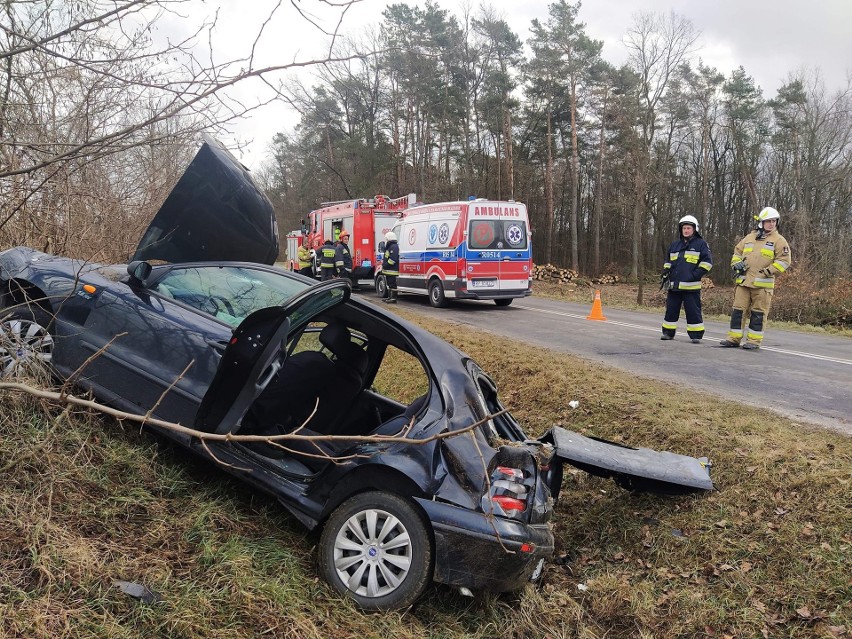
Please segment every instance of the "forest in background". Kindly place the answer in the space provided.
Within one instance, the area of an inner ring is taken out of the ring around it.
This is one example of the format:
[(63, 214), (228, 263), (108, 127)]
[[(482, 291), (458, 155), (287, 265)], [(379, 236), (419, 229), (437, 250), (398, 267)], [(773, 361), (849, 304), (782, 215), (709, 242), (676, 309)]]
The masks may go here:
[[(852, 86), (826, 88), (817, 69), (792, 71), (774, 96), (766, 96), (743, 67), (727, 76), (702, 63), (698, 27), (677, 14), (637, 14), (623, 40), (631, 55), (618, 67), (603, 59), (602, 44), (587, 35), (580, 4), (558, 0), (531, 26), (528, 43), (518, 35), (526, 25), (510, 25), (487, 5), (455, 14), (431, 1), (420, 7), (390, 5), (372, 27), (346, 39), (333, 37), (326, 58), (261, 67), (253, 55), (264, 34), (245, 33), (248, 53), (227, 58), (199, 55), (198, 46), (208, 41), (212, 22), (202, 19), (184, 40), (154, 37), (164, 16), (189, 21), (190, 0), (79, 0), (6, 0), (0, 10), (0, 247), (23, 245), (95, 261), (124, 261), (197, 147), (199, 132), (221, 133), (271, 100), (285, 100), (299, 110), (300, 122), (293, 130), (269, 131), (271, 159), (256, 173), (277, 208), (282, 233), (297, 228), (305, 214), (326, 201), (414, 192), (424, 202), (484, 197), (525, 201), (530, 210), (536, 262), (573, 268), (589, 275), (611, 272), (644, 281), (657, 272), (680, 215), (695, 214), (716, 256), (715, 281), (728, 281), (727, 263), (733, 243), (753, 225), (753, 214), (768, 204), (782, 211), (781, 229), (793, 247), (795, 268), (819, 285), (848, 276), (852, 267), (852, 140)], [(252, 102), (230, 98), (228, 88), (257, 79), (272, 94)], [(299, 79), (281, 77), (279, 72), (302, 68)], [(310, 28), (308, 18), (291, 28)]]
[(533, 21), (527, 49), (513, 26), (489, 8), (455, 15), (432, 1), (419, 8), (402, 4), (390, 5), (357, 47), (379, 53), (322, 66), (311, 81), (289, 85), (290, 98), (302, 116), (297, 128), (276, 134), (271, 146), (274, 159), (264, 168), (263, 179), (281, 214), (282, 231), (299, 228), (299, 219), (323, 202), (385, 194), (394, 197), (413, 191), (425, 203), (474, 197), (523, 200), (529, 207), (534, 235), (534, 259), (594, 275), (607, 272), (642, 278), (643, 270), (658, 271), (682, 215), (695, 214), (717, 258), (713, 279), (730, 281), (726, 266), (735, 242), (754, 226), (753, 216), (766, 205), (782, 212), (781, 231), (792, 244), (795, 264), (823, 282), (849, 274), (852, 209), (852, 86), (827, 90), (817, 70), (791, 72), (775, 96), (767, 96), (742, 66), (728, 76), (702, 63), (696, 26), (677, 14), (639, 14), (623, 39), (630, 53), (628, 62), (618, 68), (602, 57), (602, 43), (587, 35), (580, 4), (559, 0), (549, 5), (549, 15)]

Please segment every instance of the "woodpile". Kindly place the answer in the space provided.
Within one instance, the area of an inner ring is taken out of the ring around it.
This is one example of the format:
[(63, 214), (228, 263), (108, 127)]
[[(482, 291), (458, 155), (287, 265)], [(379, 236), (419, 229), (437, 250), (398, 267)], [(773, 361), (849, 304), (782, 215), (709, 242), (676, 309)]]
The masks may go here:
[(701, 280), (702, 288), (703, 289), (710, 289), (715, 287), (715, 285), (712, 280), (708, 277), (706, 277)]
[(580, 277), (579, 273), (571, 269), (564, 269), (548, 264), (540, 265), (536, 264), (533, 268), (533, 280), (550, 281), (556, 283), (569, 283), (576, 282)]
[(620, 280), (619, 276), (614, 274), (604, 274), (597, 278), (592, 279), (592, 283), (597, 284), (617, 284)]

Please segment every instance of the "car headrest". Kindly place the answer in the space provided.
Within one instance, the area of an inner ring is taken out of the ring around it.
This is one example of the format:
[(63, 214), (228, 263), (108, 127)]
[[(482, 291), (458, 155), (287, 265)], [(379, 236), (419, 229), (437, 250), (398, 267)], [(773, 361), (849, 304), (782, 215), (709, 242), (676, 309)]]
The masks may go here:
[(349, 367), (361, 377), (366, 372), (368, 361), (367, 353), (360, 346), (350, 342), (340, 349), (336, 354), (338, 361)]
[(319, 336), (320, 343), (336, 355), (345, 348), (347, 344), (351, 344), (351, 339), (349, 331), (343, 324), (336, 322), (331, 322), (323, 328)]

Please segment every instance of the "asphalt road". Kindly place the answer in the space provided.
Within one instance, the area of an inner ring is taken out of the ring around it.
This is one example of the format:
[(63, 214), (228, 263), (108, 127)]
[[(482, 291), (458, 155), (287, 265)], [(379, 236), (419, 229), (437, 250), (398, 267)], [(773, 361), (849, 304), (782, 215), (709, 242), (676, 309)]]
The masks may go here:
[[(695, 345), (687, 339), (685, 321), (682, 316), (674, 341), (660, 341), (662, 314), (607, 308), (604, 291), (603, 309), (606, 321), (587, 320), (591, 306), (534, 297), (514, 301), (510, 307), (499, 308), (492, 302), (457, 302), (444, 309), (432, 309), (425, 297), (401, 296), (399, 306), (427, 316), (458, 323), (559, 352), (568, 353), (642, 376), (666, 381), (751, 405), (770, 409), (793, 419), (834, 429), (852, 435), (852, 338), (779, 330), (768, 323), (764, 344), (760, 350), (725, 349), (718, 346), (728, 327), (723, 323), (705, 321), (706, 332), (703, 344)], [(375, 294), (365, 293), (365, 297), (375, 299)]]

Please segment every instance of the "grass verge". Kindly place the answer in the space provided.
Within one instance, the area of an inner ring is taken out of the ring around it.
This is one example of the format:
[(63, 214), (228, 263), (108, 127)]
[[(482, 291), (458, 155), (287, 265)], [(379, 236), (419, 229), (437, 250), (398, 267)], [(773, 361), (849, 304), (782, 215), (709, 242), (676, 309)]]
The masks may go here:
[[(37, 401), (7, 395), (0, 402), (0, 595), (0, 635), (33, 637), (443, 637), (828, 637), (848, 636), (852, 623), (852, 502), (852, 439), (699, 394), (673, 393), (670, 385), (641, 379), (537, 348), (509, 349), (505, 339), (433, 321), (423, 325), (473, 356), (497, 381), (503, 400), (530, 433), (538, 436), (553, 424), (631, 444), (712, 457), (718, 493), (697, 497), (671, 498), (631, 495), (607, 481), (568, 471), (555, 522), (558, 553), (546, 570), (541, 587), (514, 594), (467, 599), (446, 588), (435, 587), (406, 614), (363, 615), (316, 579), (313, 538), (271, 498), (256, 495), (219, 471), (131, 429), (94, 415), (46, 413)], [(158, 593), (159, 602), (146, 604), (126, 596), (113, 583), (118, 580), (140, 583)]]

